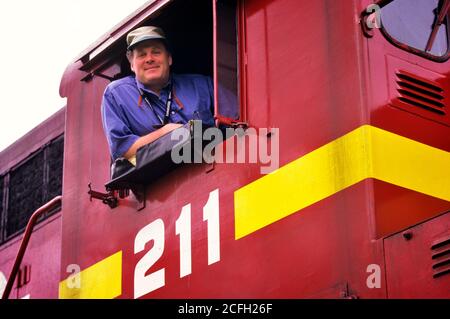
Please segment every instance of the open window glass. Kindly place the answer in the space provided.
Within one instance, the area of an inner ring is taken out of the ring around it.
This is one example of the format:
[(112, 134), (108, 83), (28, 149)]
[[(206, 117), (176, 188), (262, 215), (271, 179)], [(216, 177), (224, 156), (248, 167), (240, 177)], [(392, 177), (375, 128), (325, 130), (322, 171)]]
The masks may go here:
[(448, 0), (393, 0), (389, 1), (382, 1), (381, 16), (382, 31), (385, 37), (396, 46), (422, 56), (435, 60), (442, 61), (448, 59), (448, 21), (447, 17), (450, 1)]
[(214, 58), (215, 106), (215, 116), (219, 125), (225, 125), (229, 126), (242, 121), (242, 116), (238, 101), (238, 42), (237, 22), (238, 14), (237, 0), (220, 0), (214, 2), (214, 18), (215, 22), (214, 39)]

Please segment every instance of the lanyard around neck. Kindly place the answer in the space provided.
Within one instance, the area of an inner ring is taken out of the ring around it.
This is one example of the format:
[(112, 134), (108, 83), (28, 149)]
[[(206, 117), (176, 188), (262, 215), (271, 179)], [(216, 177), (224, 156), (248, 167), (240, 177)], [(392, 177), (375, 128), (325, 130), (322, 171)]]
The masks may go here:
[(172, 104), (172, 94), (173, 96), (172, 89), (172, 84), (170, 84), (169, 87), (169, 92), (168, 97), (166, 103), (165, 110), (164, 119), (161, 118), (154, 108), (152, 104), (145, 93), (141, 88), (139, 88), (139, 92), (142, 98), (149, 106), (153, 112), (156, 117), (157, 117), (161, 124), (162, 125), (156, 125), (159, 127), (163, 126), (169, 122), (171, 106)]

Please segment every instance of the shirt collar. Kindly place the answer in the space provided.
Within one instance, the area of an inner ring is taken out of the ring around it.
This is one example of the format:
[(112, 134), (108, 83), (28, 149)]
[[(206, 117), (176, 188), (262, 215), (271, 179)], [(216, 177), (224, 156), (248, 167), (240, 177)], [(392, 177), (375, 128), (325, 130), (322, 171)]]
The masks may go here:
[[(156, 93), (151, 90), (147, 89), (144, 84), (142, 84), (135, 76), (136, 85), (137, 83), (137, 88), (142, 91), (153, 95), (155, 96), (159, 96)], [(167, 85), (161, 90), (164, 91), (168, 91), (173, 81), (172, 77), (172, 73), (171, 75), (170, 73), (169, 78)]]

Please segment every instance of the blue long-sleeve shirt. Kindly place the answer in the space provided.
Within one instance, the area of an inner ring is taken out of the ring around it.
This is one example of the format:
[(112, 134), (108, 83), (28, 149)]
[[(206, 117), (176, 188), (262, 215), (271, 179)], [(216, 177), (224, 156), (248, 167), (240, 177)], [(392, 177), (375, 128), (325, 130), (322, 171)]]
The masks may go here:
[[(103, 126), (108, 142), (111, 155), (114, 159), (123, 156), (138, 138), (154, 131), (153, 125), (161, 124), (160, 120), (154, 113), (146, 101), (140, 98), (139, 88), (143, 91), (160, 118), (164, 118), (170, 85), (162, 89), (160, 96), (145, 88), (143, 84), (136, 80), (135, 76), (128, 76), (109, 84), (104, 92), (101, 111)], [(173, 95), (169, 122), (186, 124), (190, 119), (199, 119), (209, 126), (214, 125), (213, 110), (214, 96), (211, 78), (203, 75), (186, 74), (180, 75), (172, 74), (170, 81), (173, 86)]]

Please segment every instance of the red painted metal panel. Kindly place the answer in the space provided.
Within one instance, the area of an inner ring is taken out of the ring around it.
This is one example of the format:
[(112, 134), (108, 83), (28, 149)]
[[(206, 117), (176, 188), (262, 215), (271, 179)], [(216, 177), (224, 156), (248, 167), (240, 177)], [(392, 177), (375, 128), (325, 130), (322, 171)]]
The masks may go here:
[(30, 265), (21, 265), (30, 240), (34, 228), (37, 223), (38, 219), (50, 211), (57, 206), (61, 204), (61, 196), (57, 196), (36, 210), (32, 215), (29, 220), (22, 238), (19, 249), (16, 255), (13, 266), (11, 271), (3, 294), (2, 299), (8, 299), (12, 290), (14, 283), (17, 277), (17, 287), (21, 288), (21, 287), (25, 285), (30, 281), (31, 267)]
[[(10, 299), (23, 298), (29, 296), (29, 298), (38, 299), (43, 298), (45, 299), (58, 298), (58, 290), (60, 269), (61, 253), (61, 213), (58, 213), (42, 223), (37, 225), (32, 235), (22, 263), (21, 270), (25, 266), (30, 267), (29, 282), (25, 285), (19, 288), (16, 281), (11, 292)], [(10, 273), (21, 242), (21, 236), (5, 244), (0, 249), (0, 270), (6, 278)]]
[(245, 11), (246, 17), (246, 44), (248, 60), (247, 72), (248, 118), (250, 125), (257, 127), (280, 127), (280, 147), (281, 163), (286, 163), (317, 148), (367, 122), (360, 94), (362, 78), (357, 45), (358, 26), (354, 24), (353, 17), (354, 3), (350, 1), (333, 2), (329, 1), (305, 1), (284, 0), (280, 1), (246, 1)]
[(403, 232), (394, 235), (385, 239), (384, 242), (386, 257), (386, 268), (388, 284), (388, 294), (390, 298), (448, 298), (450, 291), (450, 272), (436, 278), (432, 278), (435, 271), (432, 265), (436, 263), (432, 258), (433, 253), (432, 246), (436, 244), (450, 238), (450, 213), (447, 213), (428, 222), (418, 225), (407, 230), (410, 237)]
[[(374, 29), (372, 38), (366, 38), (364, 49), (368, 59), (365, 63), (367, 70), (367, 78), (368, 104), (371, 124), (395, 133), (446, 151), (450, 151), (450, 141), (449, 114), (438, 114), (399, 100), (403, 88), (402, 77), (420, 87), (424, 84), (427, 89), (418, 93), (429, 95), (429, 83), (440, 88), (445, 106), (448, 112), (448, 100), (450, 61), (438, 63), (413, 54), (394, 46), (384, 38), (380, 30)], [(429, 241), (433, 236), (449, 230), (448, 216), (436, 218), (428, 223), (424, 221), (450, 209), (449, 203), (418, 193), (374, 180), (374, 192), (376, 237), (379, 238), (408, 228), (422, 222), (424, 223), (413, 228), (413, 239), (407, 242), (400, 233), (385, 239), (387, 293), (390, 298), (415, 298), (449, 297), (448, 278), (439, 281), (431, 278), (431, 269), (426, 268), (431, 264)], [(373, 1), (361, 1), (363, 9)]]
[(381, 238), (392, 234), (424, 221), (440, 214), (450, 209), (450, 203), (446, 201), (442, 200), (380, 181), (373, 180), (374, 188), (375, 209), (376, 231), (376, 237)]
[[(369, 289), (366, 284), (367, 265), (375, 263), (383, 267), (382, 243), (371, 240), (371, 226), (368, 222), (367, 205), (365, 198), (367, 183), (361, 183), (343, 192), (340, 196), (326, 199), (238, 241), (234, 240), (234, 209), (232, 191), (239, 187), (240, 181), (228, 177), (232, 174), (243, 176), (249, 167), (225, 167), (218, 167), (206, 175), (201, 166), (194, 171), (186, 167), (167, 177), (172, 180), (175, 174), (181, 179), (188, 177), (193, 184), (202, 186), (192, 190), (190, 183), (183, 182), (170, 189), (177, 202), (168, 201), (167, 189), (158, 184), (150, 188), (147, 210), (127, 217), (135, 219), (134, 229), (128, 228), (129, 234), (136, 234), (142, 226), (160, 217), (166, 226), (164, 255), (151, 267), (152, 272), (164, 267), (166, 274), (166, 286), (146, 296), (154, 298), (216, 298), (235, 297), (260, 298), (341, 297), (347, 284), (351, 294), (361, 297), (384, 298), (385, 289)], [(219, 186), (220, 192), (221, 259), (217, 264), (207, 266), (207, 230), (202, 218), (202, 209), (207, 200), (207, 191)], [(192, 274), (184, 278), (179, 278), (179, 245), (174, 226), (183, 206), (188, 203), (192, 203)], [(134, 269), (144, 253), (133, 254), (133, 241), (130, 237), (122, 240), (124, 266), (123, 297), (132, 299)], [(220, 181), (227, 176), (227, 185)]]

